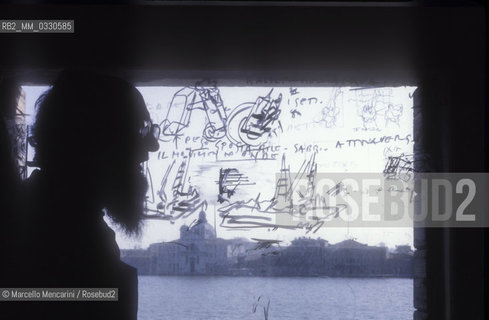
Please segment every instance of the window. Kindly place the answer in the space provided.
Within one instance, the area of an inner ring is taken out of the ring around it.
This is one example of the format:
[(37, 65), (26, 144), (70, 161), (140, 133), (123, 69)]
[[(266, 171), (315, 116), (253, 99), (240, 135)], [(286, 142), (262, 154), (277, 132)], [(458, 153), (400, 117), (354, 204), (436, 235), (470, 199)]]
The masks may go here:
[[(188, 248), (181, 257), (176, 255), (179, 245), (171, 245), (171, 274), (178, 275), (260, 276), (263, 282), (259, 287), (274, 287), (267, 281), (289, 281), (276, 276), (310, 276), (309, 282), (317, 276), (343, 276), (366, 277), (370, 287), (381, 283), (373, 278), (382, 275), (391, 277), (378, 292), (381, 302), (387, 289), (402, 297), (396, 302), (403, 311), (392, 316), (401, 319), (409, 319), (412, 313), (412, 256), (405, 262), (407, 273), (400, 274), (395, 259), (386, 254), (399, 245), (412, 246), (412, 227), (409, 223), (385, 229), (381, 221), (359, 229), (352, 221), (335, 226), (336, 221), (353, 214), (346, 198), (353, 193), (376, 195), (369, 186), (355, 190), (344, 181), (384, 177), (407, 180), (412, 173), (413, 143), (413, 122), (412, 97), (415, 87), (382, 87), (378, 88), (346, 87), (251, 86), (245, 87), (217, 86), (215, 82), (201, 82), (183, 87), (139, 87), (154, 123), (160, 125), (159, 148), (143, 166), (149, 185), (146, 204), (148, 221), (138, 244), (118, 233), (119, 246), (130, 256), (132, 247), (168, 246), (167, 242), (175, 242)], [(247, 248), (236, 257), (230, 255), (218, 259), (211, 249), (221, 247), (227, 252), (238, 240)], [(32, 112), (33, 101), (46, 88), (24, 86), (28, 111)], [(167, 274), (165, 270), (157, 270), (147, 267), (147, 275), (140, 275), (140, 292), (145, 292), (149, 275)], [(383, 212), (385, 201), (379, 200), (364, 208), (359, 201), (359, 213), (368, 210), (375, 214)], [(286, 298), (266, 289), (255, 292), (272, 300), (282, 304)], [(216, 268), (199, 268), (200, 253)], [(363, 283), (348, 280), (357, 297)], [(180, 238), (181, 227), (190, 232), (190, 237)], [(374, 258), (378, 251), (371, 248), (381, 249), (383, 253), (381, 260)], [(147, 263), (164, 257), (152, 257), (148, 250)], [(140, 310), (149, 307), (143, 299), (140, 303)], [(180, 268), (180, 259), (184, 256), (186, 268)], [(229, 278), (238, 287), (240, 278)], [(337, 284), (340, 292), (345, 284)], [(344, 291), (346, 302), (350, 295)], [(332, 218), (337, 212), (341, 217)]]

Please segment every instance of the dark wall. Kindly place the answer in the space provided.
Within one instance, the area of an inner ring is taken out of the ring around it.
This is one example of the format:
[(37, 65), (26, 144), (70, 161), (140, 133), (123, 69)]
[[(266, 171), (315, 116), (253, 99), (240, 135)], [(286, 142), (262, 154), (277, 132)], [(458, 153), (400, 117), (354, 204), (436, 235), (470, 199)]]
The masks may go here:
[(412, 73), (417, 51), (415, 38), (422, 18), (411, 9), (403, 8), (279, 7), (205, 6), (46, 6), (39, 7), (2, 7), (2, 18), (62, 18), (75, 20), (75, 35), (26, 34), (18, 35), (1, 35), (2, 48), (9, 48), (0, 53), (0, 64), (8, 69), (21, 68), (26, 70), (40, 67), (56, 69), (68, 66), (88, 66), (130, 69), (134, 72), (159, 70), (164, 75), (185, 71), (269, 72), (278, 73), (288, 73), (289, 77), (308, 78), (310, 72), (323, 79), (338, 80), (350, 80), (369, 82), (376, 80), (388, 82), (397, 79), (414, 79)]
[[(477, 6), (439, 7), (389, 7), (319, 6), (309, 7), (287, 6), (123, 6), (0, 6), (1, 19), (75, 19), (75, 34), (0, 34), (0, 76), (15, 76), (25, 83), (48, 83), (59, 69), (75, 66), (109, 70), (139, 83), (166, 78), (200, 77), (266, 79), (283, 79), (297, 81), (320, 81), (326, 83), (364, 85), (418, 85), (418, 103), (422, 111), (421, 134), (424, 151), (429, 157), (429, 169), (445, 172), (486, 172), (488, 168), (487, 146), (486, 47), (485, 36), (486, 30), (485, 9)], [(452, 319), (482, 319), (486, 313), (487, 289), (487, 231), (480, 229), (461, 230), (431, 229), (416, 239), (418, 249), (426, 254), (426, 277), (419, 283), (426, 288), (426, 302), (416, 302), (420, 310), (426, 306), (431, 319), (447, 318), (450, 313)]]

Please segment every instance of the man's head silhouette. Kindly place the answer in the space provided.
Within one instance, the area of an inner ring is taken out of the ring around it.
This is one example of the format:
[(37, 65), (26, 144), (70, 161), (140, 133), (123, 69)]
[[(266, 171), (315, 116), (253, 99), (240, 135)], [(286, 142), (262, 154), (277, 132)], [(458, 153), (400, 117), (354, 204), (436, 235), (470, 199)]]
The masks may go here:
[[(152, 124), (142, 96), (134, 86), (123, 80), (111, 76), (75, 71), (65, 71), (57, 78), (52, 87), (39, 98), (36, 104), (37, 112), (35, 125), (32, 132), (32, 139), (35, 149), (35, 162), (40, 167), (42, 176), (55, 186), (52, 192), (63, 205), (69, 205), (66, 215), (98, 213), (105, 208), (109, 216), (129, 234), (137, 234), (140, 229), (144, 199), (147, 188), (147, 182), (142, 172), (141, 163), (147, 160), (149, 151), (156, 151), (158, 147), (157, 137), (158, 131)], [(70, 216), (69, 219), (86, 218)]]

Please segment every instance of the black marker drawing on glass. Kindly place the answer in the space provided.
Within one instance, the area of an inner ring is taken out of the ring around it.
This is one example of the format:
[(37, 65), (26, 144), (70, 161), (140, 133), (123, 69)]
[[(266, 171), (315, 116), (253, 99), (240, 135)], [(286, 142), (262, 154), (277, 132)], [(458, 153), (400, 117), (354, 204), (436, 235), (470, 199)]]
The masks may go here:
[[(183, 160), (178, 169), (177, 174), (172, 186), (172, 193), (173, 199), (167, 204), (167, 208), (170, 208), (170, 215), (175, 219), (188, 217), (191, 214), (199, 209), (203, 210), (207, 209), (207, 203), (205, 200), (201, 200), (198, 190), (190, 183), (190, 176), (187, 180), (187, 174), (189, 161)], [(187, 189), (184, 188), (187, 183), (188, 185)]]
[(229, 232), (248, 231), (250, 236), (261, 237), (260, 233), (282, 229), (295, 230), (299, 233), (314, 233), (347, 209), (344, 196), (351, 196), (341, 182), (321, 190), (318, 172), (338, 172), (370, 170), (392, 174), (393, 168), (385, 168), (388, 158), (411, 153), (412, 135), (407, 124), (410, 119), (408, 94), (413, 88), (362, 88), (340, 87), (325, 88), (293, 87), (249, 87), (243, 88), (218, 86), (215, 81), (201, 81), (192, 86), (140, 88), (148, 93), (152, 116), (161, 124), (160, 149), (149, 161), (145, 170), (150, 186), (147, 196), (146, 217), (188, 224), (195, 220), (195, 215), (209, 205), (214, 207), (218, 220), (215, 227)]
[(414, 174), (414, 155), (406, 155), (403, 153), (398, 156), (389, 156), (385, 168), (383, 172), (385, 177), (388, 179), (398, 179), (406, 182), (411, 180)]
[[(263, 315), (265, 320), (266, 320), (270, 319), (268, 318), (270, 309), (270, 299), (268, 298), (262, 298), (262, 296), (259, 296), (253, 304), (252, 312), (255, 313), (257, 312), (258, 307), (260, 307), (260, 309), (263, 309)], [(267, 300), (267, 302), (264, 301)]]
[(275, 100), (271, 96), (273, 89), (264, 97), (258, 97), (254, 103), (248, 102), (241, 104), (235, 108), (229, 118), (228, 132), (228, 136), (231, 141), (238, 144), (243, 144), (251, 146), (258, 146), (264, 144), (267, 140), (270, 134), (278, 135), (277, 131), (283, 131), (280, 121), (278, 120), (281, 112), (280, 105), (282, 98), (281, 93)]
[[(258, 308), (259, 307), (263, 309), (264, 317), (265, 320), (267, 320), (269, 319), (270, 299), (267, 299), (263, 298), (262, 300), (262, 296), (259, 296), (253, 304), (252, 309), (252, 313), (256, 313)], [(269, 300), (266, 302), (264, 302), (264, 300)]]
[[(236, 168), (227, 168), (225, 169), (221, 168), (219, 172), (219, 181), (217, 181), (218, 186), (219, 190), (218, 197), (218, 202), (222, 203), (228, 200), (235, 192), (236, 188), (240, 185), (244, 186), (245, 185), (253, 185), (256, 183), (251, 183), (248, 178), (243, 174), (239, 172)], [(226, 195), (227, 199), (223, 196)]]
[(324, 107), (322, 108), (319, 122), (323, 123), (326, 128), (333, 128), (337, 127), (337, 121), (340, 114), (343, 103), (343, 93), (341, 88), (335, 88), (332, 94), (330, 99)]
[(378, 111), (376, 110), (375, 105), (371, 105), (367, 104), (362, 107), (362, 108), (360, 116), (362, 120), (363, 124), (363, 129), (367, 130), (370, 129), (378, 129), (377, 120)]
[(190, 124), (192, 112), (195, 110), (201, 110), (205, 112), (206, 116), (206, 122), (203, 129), (202, 136), (209, 141), (215, 141), (224, 137), (226, 133), (226, 128), (227, 116), (219, 90), (215, 85), (215, 82), (209, 82), (203, 81), (198, 83), (193, 87), (185, 87), (175, 93), (168, 109), (166, 119), (161, 122), (162, 136), (161, 140), (166, 141), (169, 136), (177, 146), (178, 139), (184, 134), (184, 129), (188, 128)]
[(202, 200), (198, 191), (190, 182), (190, 178), (187, 174), (190, 161), (188, 158), (187, 160), (183, 160), (177, 170), (176, 175), (171, 188), (172, 201), (168, 201), (167, 196), (165, 192), (168, 176), (174, 165), (175, 159), (168, 168), (162, 180), (160, 190), (158, 191), (158, 195), (161, 201), (158, 204), (156, 210), (146, 207), (146, 211), (153, 213), (149, 214), (146, 214), (145, 218), (152, 219), (158, 219), (174, 221), (181, 218), (186, 218), (198, 210), (207, 210), (207, 201)]
[(158, 202), (157, 208), (160, 209), (164, 210), (166, 206), (167, 200), (167, 196), (165, 192), (165, 188), (167, 184), (168, 178), (168, 176), (172, 169), (174, 165), (176, 160), (173, 160), (173, 161), (170, 166), (168, 166), (164, 176), (163, 177), (161, 181), (160, 188), (158, 192), (158, 196), (160, 200), (159, 204)]
[[(401, 118), (403, 114), (403, 104), (394, 104), (392, 101), (394, 97), (393, 92), (391, 88), (355, 88), (349, 90), (355, 92), (355, 96), (352, 100), (357, 104), (357, 115), (360, 117), (362, 125), (356, 130), (373, 131), (379, 131), (383, 129), (386, 129), (394, 124), (395, 128), (400, 129)], [(384, 118), (384, 120), (380, 122), (379, 118)]]
[(246, 250), (246, 252), (255, 251), (262, 251), (261, 255), (263, 256), (270, 255), (278, 255), (281, 253), (280, 249), (281, 251), (280, 243), (283, 241), (279, 240), (269, 239), (265, 239), (251, 238), (251, 240), (256, 241), (256, 243), (254, 247)]
[[(276, 230), (279, 228), (288, 229), (304, 229), (308, 232), (313, 231), (313, 233), (317, 232), (326, 222), (329, 219), (338, 217), (341, 211), (346, 209), (346, 205), (340, 204), (333, 206), (327, 206), (324, 196), (316, 196), (315, 191), (315, 180), (317, 172), (317, 165), (315, 161), (316, 153), (313, 153), (308, 162), (304, 161), (298, 172), (298, 175), (293, 179), (291, 178), (290, 167), (286, 165), (285, 153), (283, 156), (280, 172), (280, 176), (277, 181), (275, 189), (275, 195), (270, 200), (260, 200), (260, 194), (254, 199), (250, 199), (247, 201), (236, 201), (218, 209), (219, 214), (222, 219), (221, 226), (228, 228), (246, 228), (250, 229), (255, 228), (266, 228)], [(300, 217), (304, 218), (307, 213), (316, 210), (320, 210), (326, 213), (321, 217), (314, 216), (306, 217), (306, 223), (302, 219), (296, 224), (282, 224), (275, 222), (278, 215), (286, 215)], [(306, 192), (302, 193), (296, 190), (298, 181), (304, 177), (308, 178)], [(300, 199), (295, 204), (293, 200), (293, 195), (296, 191)]]
[(154, 190), (153, 185), (153, 181), (150, 168), (149, 167), (147, 160), (143, 165), (143, 170), (145, 174), (145, 176), (148, 182), (148, 187), (149, 189), (147, 193), (149, 196), (147, 194), (145, 201), (145, 207), (147, 207), (147, 203), (152, 204), (155, 202)]
[(398, 105), (390, 104), (389, 104), (386, 111), (385, 112), (385, 127), (387, 128), (390, 122), (391, 123), (395, 124), (399, 129), (400, 127), (400, 116), (401, 118), (403, 112), (403, 108), (402, 104), (396, 104)]
[(228, 117), (227, 113), (230, 109), (225, 107), (220, 92), (215, 83), (202, 81), (198, 83), (193, 87), (185, 87), (176, 92), (173, 96), (166, 117), (160, 124), (162, 131), (160, 141), (173, 141), (177, 145), (180, 138), (184, 135), (184, 131), (191, 125), (192, 112), (196, 110), (205, 111), (206, 119), (203, 128), (202, 137), (212, 143), (225, 137), (234, 143), (255, 146), (265, 143), (270, 134), (277, 134), (276, 130), (282, 130), (279, 118), (281, 112), (280, 107), (282, 97), (281, 93), (275, 100), (271, 96), (272, 90), (264, 97), (260, 96), (253, 102), (246, 102), (237, 106)]

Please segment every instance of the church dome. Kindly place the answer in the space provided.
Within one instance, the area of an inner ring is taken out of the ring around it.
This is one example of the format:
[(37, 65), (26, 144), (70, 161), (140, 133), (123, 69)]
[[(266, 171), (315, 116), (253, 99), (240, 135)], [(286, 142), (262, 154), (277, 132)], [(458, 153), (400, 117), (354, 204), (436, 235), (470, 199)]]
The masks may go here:
[(184, 224), (180, 227), (180, 237), (181, 239), (185, 238), (185, 236), (189, 230), (188, 226)]
[(190, 230), (186, 229), (187, 232), (187, 230), (190, 232), (186, 233), (182, 232), (182, 228), (181, 231), (181, 235), (185, 234), (186, 236), (187, 234), (193, 238), (198, 239), (215, 239), (216, 235), (214, 227), (207, 222), (206, 214), (203, 210), (199, 214), (199, 218), (194, 226), (191, 227)]
[(202, 210), (199, 214), (199, 222), (201, 223), (205, 223), (207, 222), (206, 213)]

